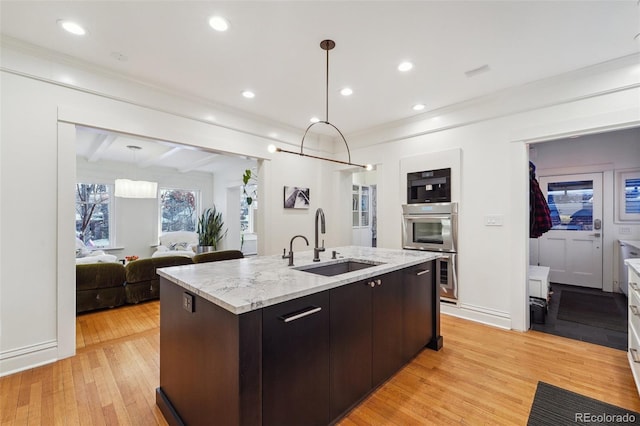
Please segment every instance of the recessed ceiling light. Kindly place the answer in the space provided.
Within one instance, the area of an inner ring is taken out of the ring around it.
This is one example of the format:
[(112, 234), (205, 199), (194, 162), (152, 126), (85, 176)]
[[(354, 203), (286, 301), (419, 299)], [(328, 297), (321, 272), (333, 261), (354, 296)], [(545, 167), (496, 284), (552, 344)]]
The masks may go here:
[(410, 62), (406, 61), (401, 63), (398, 65), (398, 70), (402, 72), (405, 72), (410, 70), (413, 68), (413, 64)]
[(246, 90), (242, 92), (242, 95), (246, 98), (251, 99), (255, 97), (255, 93), (251, 91), (247, 90)]
[(229, 22), (224, 18), (220, 16), (214, 16), (209, 19), (209, 25), (215, 30), (221, 32), (227, 31), (229, 27)]
[(423, 104), (416, 104), (411, 108), (415, 111), (420, 111), (425, 109), (425, 105)]
[(351, 88), (345, 87), (339, 92), (344, 96), (349, 96), (353, 94), (353, 90)]
[(63, 20), (62, 19), (57, 21), (58, 24), (66, 31), (75, 35), (85, 35), (86, 31), (83, 27), (76, 23), (71, 21)]
[(277, 150), (276, 146), (273, 144), (269, 144), (267, 148), (268, 152), (271, 153), (275, 153)]
[(310, 120), (310, 122), (315, 123), (319, 122), (320, 120), (320, 119), (314, 116), (314, 118), (313, 116)]

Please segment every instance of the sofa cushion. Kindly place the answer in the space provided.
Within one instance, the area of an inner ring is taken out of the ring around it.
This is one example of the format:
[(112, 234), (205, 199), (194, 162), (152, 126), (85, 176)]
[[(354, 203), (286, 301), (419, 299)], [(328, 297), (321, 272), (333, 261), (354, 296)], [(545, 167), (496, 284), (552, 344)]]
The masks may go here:
[(128, 263), (125, 267), (125, 280), (128, 284), (159, 279), (156, 273), (157, 268), (190, 264), (194, 263), (191, 258), (183, 256), (164, 256), (160, 257), (139, 259)]
[(219, 261), (235, 259), (243, 258), (244, 256), (242, 252), (238, 250), (222, 250), (218, 251), (202, 253), (195, 255), (193, 259), (194, 263), (199, 263)]
[(76, 291), (84, 290), (97, 289), (116, 287), (123, 287), (125, 280), (125, 267), (120, 263), (95, 263), (91, 264), (84, 264), (76, 265)]

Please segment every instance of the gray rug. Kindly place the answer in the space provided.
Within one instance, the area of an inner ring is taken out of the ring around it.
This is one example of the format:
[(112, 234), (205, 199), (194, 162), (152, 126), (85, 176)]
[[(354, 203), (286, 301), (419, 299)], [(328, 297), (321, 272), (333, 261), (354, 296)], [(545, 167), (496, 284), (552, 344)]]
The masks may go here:
[(640, 425), (640, 413), (628, 410), (587, 397), (578, 394), (543, 382), (539, 382), (531, 409), (527, 425), (534, 426), (594, 425)]
[(560, 302), (558, 310), (557, 319), (574, 322), (596, 327), (623, 332), (627, 330), (627, 322), (624, 311), (619, 307), (616, 301), (613, 297), (606, 295), (599, 295), (567, 290), (562, 290), (560, 297)]

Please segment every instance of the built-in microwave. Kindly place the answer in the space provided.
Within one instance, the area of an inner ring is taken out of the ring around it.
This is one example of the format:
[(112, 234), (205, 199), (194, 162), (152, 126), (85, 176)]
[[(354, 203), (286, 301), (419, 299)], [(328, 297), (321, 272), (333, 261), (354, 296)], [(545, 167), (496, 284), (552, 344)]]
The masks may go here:
[(429, 204), (411, 204), (403, 205), (403, 221), (402, 240), (403, 248), (410, 249), (432, 251), (453, 252), (457, 252), (457, 203), (431, 203)]
[(444, 168), (435, 170), (407, 173), (407, 204), (451, 202), (451, 168)]

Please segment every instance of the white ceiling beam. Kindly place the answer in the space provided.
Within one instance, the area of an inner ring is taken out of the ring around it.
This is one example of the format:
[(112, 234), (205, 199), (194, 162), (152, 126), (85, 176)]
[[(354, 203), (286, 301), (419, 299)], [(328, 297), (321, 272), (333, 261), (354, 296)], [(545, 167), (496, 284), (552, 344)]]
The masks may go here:
[(169, 150), (139, 163), (137, 167), (144, 168), (157, 164), (183, 150), (183, 148), (179, 147), (174, 147)]
[(103, 155), (110, 146), (115, 142), (118, 137), (118, 134), (109, 133), (111, 134), (100, 133), (95, 136), (94, 140), (95, 144), (94, 143), (95, 148), (89, 152), (87, 158), (89, 162), (96, 162), (102, 159)]
[(194, 170), (198, 168), (206, 165), (214, 161), (217, 156), (218, 158), (219, 154), (212, 154), (200, 160), (196, 161), (192, 163), (187, 167), (181, 168), (177, 170), (181, 173), (187, 173)]

